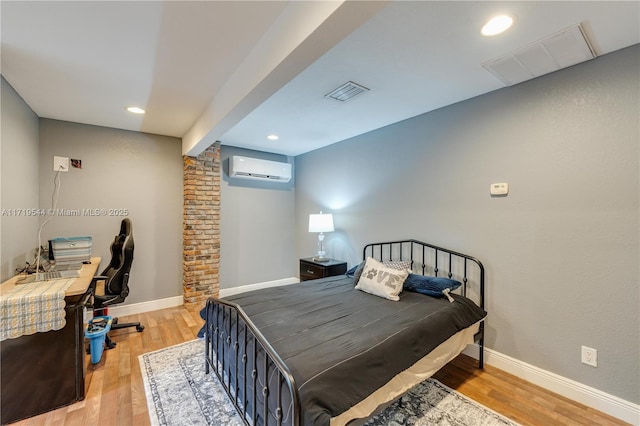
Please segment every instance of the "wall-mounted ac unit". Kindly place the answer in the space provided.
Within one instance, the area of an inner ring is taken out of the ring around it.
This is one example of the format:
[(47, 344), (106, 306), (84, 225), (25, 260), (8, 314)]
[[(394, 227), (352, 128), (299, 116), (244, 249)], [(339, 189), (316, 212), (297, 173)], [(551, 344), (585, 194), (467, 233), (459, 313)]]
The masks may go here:
[(249, 179), (264, 180), (285, 183), (291, 181), (291, 164), (266, 160), (262, 159), (239, 156), (232, 156), (229, 160), (229, 174), (231, 177)]

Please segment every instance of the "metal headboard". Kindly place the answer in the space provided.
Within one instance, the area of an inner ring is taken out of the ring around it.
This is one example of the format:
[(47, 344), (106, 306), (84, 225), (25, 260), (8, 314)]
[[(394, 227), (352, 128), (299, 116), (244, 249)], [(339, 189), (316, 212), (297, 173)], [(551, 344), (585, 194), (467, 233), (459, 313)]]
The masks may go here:
[(484, 309), (484, 266), (477, 258), (454, 251), (412, 239), (406, 240), (366, 244), (363, 250), (363, 260), (370, 256), (383, 261), (389, 261), (408, 260), (412, 262), (412, 272), (423, 275), (442, 276), (459, 280), (462, 284), (461, 289), (462, 295), (466, 297), (470, 279), (474, 277), (478, 287), (477, 291), (478, 305)]
[[(411, 239), (405, 240), (367, 244), (363, 250), (363, 261), (369, 256), (382, 261), (390, 261), (407, 260), (412, 262), (412, 272), (423, 275), (444, 276), (460, 281), (462, 284), (459, 290), (462, 295), (473, 300), (483, 309), (485, 308), (484, 298), (485, 288), (485, 281), (484, 266), (477, 258), (448, 249)], [(478, 344), (478, 365), (481, 370), (484, 366), (484, 321), (480, 323), (478, 332), (474, 335), (474, 339)]]

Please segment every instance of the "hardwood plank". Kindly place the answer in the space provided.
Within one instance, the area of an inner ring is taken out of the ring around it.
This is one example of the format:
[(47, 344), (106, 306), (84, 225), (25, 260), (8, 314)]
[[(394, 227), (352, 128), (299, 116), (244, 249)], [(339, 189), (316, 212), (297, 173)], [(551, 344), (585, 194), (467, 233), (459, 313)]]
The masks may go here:
[(100, 413), (97, 424), (101, 425), (106, 424), (114, 424), (114, 416), (118, 409), (117, 393), (118, 391), (118, 377), (117, 370), (119, 363), (119, 356), (120, 350), (118, 345), (114, 348), (109, 350), (105, 350), (100, 361), (95, 367), (101, 366), (105, 369), (104, 376), (103, 385), (101, 389), (97, 389), (101, 397), (100, 403), (101, 407)]
[(100, 415), (101, 405), (101, 392), (104, 382), (104, 362), (102, 358), (101, 361), (102, 365), (98, 364), (97, 366), (91, 363), (89, 358), (86, 362), (86, 369), (85, 380), (89, 380), (89, 385), (86, 389), (85, 403), (83, 421), (85, 425), (98, 424), (98, 420)]
[(143, 377), (141, 371), (138, 356), (144, 352), (142, 344), (142, 333), (139, 333), (134, 336), (130, 337), (131, 351), (130, 350), (131, 380), (132, 413), (134, 418), (140, 415), (147, 415), (147, 403), (144, 391)]
[(83, 422), (82, 423), (83, 418), (83, 414), (82, 410), (75, 410), (73, 411), (67, 411), (64, 422), (65, 425), (74, 426), (85, 426)]
[(131, 381), (129, 375), (121, 375), (118, 379), (118, 389), (117, 396), (118, 408), (116, 413), (113, 413), (116, 419), (116, 424), (123, 425), (131, 425), (133, 417), (132, 404), (132, 398)]
[[(110, 335), (117, 344), (116, 348), (105, 351), (99, 363), (95, 365), (91, 364), (89, 354), (86, 358), (87, 395), (84, 401), (15, 423), (16, 426), (122, 425), (149, 426), (150, 421), (138, 357), (142, 354), (195, 339), (203, 321), (199, 316), (200, 306), (189, 307), (181, 306), (120, 318), (121, 323), (139, 321), (146, 327), (140, 334), (133, 328), (113, 331)], [(464, 355), (460, 355), (433, 376), (443, 383), (495, 411), (524, 425), (604, 425), (619, 426), (627, 423), (553, 393), (493, 367), (487, 365), (484, 370), (477, 370), (477, 361)]]

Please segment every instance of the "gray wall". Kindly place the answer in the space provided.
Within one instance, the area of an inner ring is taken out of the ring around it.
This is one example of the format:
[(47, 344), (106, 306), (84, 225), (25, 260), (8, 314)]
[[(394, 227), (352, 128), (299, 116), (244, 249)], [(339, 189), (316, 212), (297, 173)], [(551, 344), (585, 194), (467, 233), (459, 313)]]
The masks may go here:
[(221, 187), (221, 242), (220, 287), (221, 289), (294, 277), (298, 275), (295, 259), (295, 202), (294, 179), (287, 184), (232, 178), (228, 174), (229, 156), (236, 155), (293, 163), (293, 159), (280, 155), (257, 151), (231, 147), (222, 145), (221, 150), (222, 172)]
[[(487, 345), (494, 350), (635, 403), (640, 403), (639, 371), (640, 336), (639, 299), (639, 148), (640, 126), (639, 49), (637, 45), (575, 67), (441, 109), (296, 158), (296, 220), (298, 257), (306, 256), (314, 249), (315, 239), (306, 232), (307, 214), (321, 209), (334, 214), (336, 232), (327, 236), (330, 255), (354, 263), (360, 260), (363, 243), (412, 237), (480, 257), (487, 269)], [(597, 369), (580, 363), (581, 344), (598, 349)], [(509, 182), (511, 191), (506, 198), (490, 198), (489, 185), (493, 182)]]
[(128, 304), (182, 295), (182, 179), (183, 169), (180, 139), (155, 135), (46, 119), (40, 119), (40, 207), (51, 207), (54, 186), (53, 155), (82, 160), (82, 169), (70, 168), (69, 172), (60, 174), (61, 184), (58, 209), (105, 209), (107, 213), (96, 216), (55, 216), (43, 229), (43, 239), (88, 235), (93, 237), (93, 254), (103, 257), (101, 269), (108, 264), (110, 257), (110, 244), (119, 230), (123, 216), (118, 212), (110, 213), (111, 209), (127, 209), (133, 224), (135, 251), (130, 283), (131, 292), (126, 302)]
[(16, 267), (24, 267), (26, 261), (32, 262), (34, 258), (33, 252), (37, 245), (38, 216), (26, 216), (23, 212), (17, 213), (7, 212), (3, 209), (37, 209), (39, 205), (38, 193), (39, 181), (38, 146), (38, 134), (39, 130), (38, 117), (14, 90), (4, 78), (0, 76), (1, 84), (1, 115), (0, 156), (1, 160), (0, 183), (1, 188), (0, 207), (4, 212), (0, 218), (1, 224), (0, 236), (1, 282), (14, 275)]

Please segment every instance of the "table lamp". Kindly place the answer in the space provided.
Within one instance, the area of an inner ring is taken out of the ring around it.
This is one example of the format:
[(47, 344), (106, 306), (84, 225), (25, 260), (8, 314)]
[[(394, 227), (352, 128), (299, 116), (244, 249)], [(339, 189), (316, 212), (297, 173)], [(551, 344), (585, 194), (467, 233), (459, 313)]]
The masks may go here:
[(332, 214), (323, 214), (321, 211), (320, 214), (309, 214), (309, 232), (318, 232), (318, 250), (316, 255), (313, 259), (313, 261), (320, 262), (326, 262), (330, 260), (326, 255), (323, 244), (324, 236), (324, 232), (333, 232), (334, 228)]

